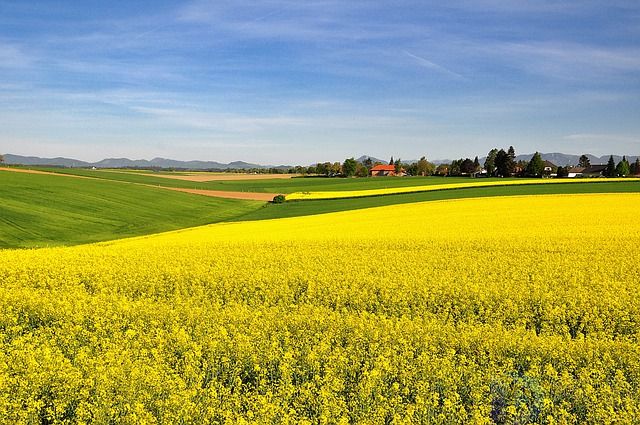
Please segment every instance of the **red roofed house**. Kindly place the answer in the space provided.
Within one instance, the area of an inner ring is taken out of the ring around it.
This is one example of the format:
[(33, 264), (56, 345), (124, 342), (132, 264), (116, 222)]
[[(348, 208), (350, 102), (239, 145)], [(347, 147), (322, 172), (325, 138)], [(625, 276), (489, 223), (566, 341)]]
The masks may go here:
[(376, 165), (370, 170), (371, 172), (371, 176), (392, 176), (401, 175), (399, 176), (405, 175), (404, 169), (399, 172), (401, 173), (396, 173), (394, 165)]

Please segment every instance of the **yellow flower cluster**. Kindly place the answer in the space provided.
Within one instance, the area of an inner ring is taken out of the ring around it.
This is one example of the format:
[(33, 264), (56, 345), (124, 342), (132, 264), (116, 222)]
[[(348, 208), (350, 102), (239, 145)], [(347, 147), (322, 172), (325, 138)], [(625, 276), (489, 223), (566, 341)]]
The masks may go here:
[(398, 424), (421, 423), (446, 424), (532, 423), (567, 424), (633, 423), (640, 415), (640, 220), (638, 214), (640, 194), (601, 194), (471, 199), (412, 204), (287, 219), (214, 225), (148, 237), (66, 248), (0, 251), (0, 423), (209, 423)]
[(640, 182), (640, 178), (609, 178), (605, 180), (583, 179), (527, 179), (503, 180), (478, 180), (461, 183), (447, 183), (418, 186), (400, 187), (396, 187), (377, 189), (341, 191), (294, 192), (285, 196), (286, 201), (303, 200), (311, 200), (332, 199), (351, 198), (398, 194), (424, 192), (440, 190), (485, 187), (522, 185), (557, 184), (561, 184), (572, 183), (576, 184), (590, 182), (615, 182), (619, 181), (632, 182), (630, 181)]

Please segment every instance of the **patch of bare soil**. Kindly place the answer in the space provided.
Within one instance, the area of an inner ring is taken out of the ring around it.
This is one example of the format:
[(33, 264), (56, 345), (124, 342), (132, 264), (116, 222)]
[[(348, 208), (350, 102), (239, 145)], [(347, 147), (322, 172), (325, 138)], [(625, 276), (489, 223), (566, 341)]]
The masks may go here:
[(266, 201), (271, 201), (278, 194), (270, 193), (246, 192), (220, 191), (212, 190), (191, 189), (182, 188), (163, 187), (161, 188), (182, 192), (207, 196), (236, 199)]

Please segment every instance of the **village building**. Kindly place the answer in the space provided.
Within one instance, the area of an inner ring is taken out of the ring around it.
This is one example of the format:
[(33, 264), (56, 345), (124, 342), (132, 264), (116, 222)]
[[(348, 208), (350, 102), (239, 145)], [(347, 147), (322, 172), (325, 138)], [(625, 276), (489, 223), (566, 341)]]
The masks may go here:
[(583, 171), (587, 168), (583, 167), (573, 167), (568, 170), (567, 178), (576, 178), (583, 177)]
[(568, 178), (591, 177), (603, 177), (606, 170), (607, 166), (606, 164), (599, 164), (595, 165), (592, 165), (588, 167), (574, 167), (568, 170)]
[(557, 177), (557, 171), (558, 167), (554, 164), (548, 160), (544, 160), (543, 163), (543, 169), (542, 176), (545, 177)]
[(585, 177), (603, 177), (605, 173), (607, 166), (606, 164), (601, 164), (597, 165), (592, 165), (584, 170), (583, 169), (582, 176)]
[(396, 173), (395, 166), (393, 165), (376, 165), (370, 170), (371, 176), (402, 176), (406, 175), (405, 169), (401, 169), (399, 173)]

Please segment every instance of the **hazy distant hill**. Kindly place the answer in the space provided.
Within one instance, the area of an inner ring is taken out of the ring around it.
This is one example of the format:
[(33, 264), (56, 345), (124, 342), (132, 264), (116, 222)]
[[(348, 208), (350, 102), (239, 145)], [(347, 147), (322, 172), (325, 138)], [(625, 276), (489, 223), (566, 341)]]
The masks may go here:
[(23, 156), (8, 154), (4, 154), (5, 164), (37, 165), (52, 165), (66, 167), (87, 167), (92, 165), (90, 163), (74, 159), (60, 157), (52, 158), (44, 158), (29, 156)]
[(371, 156), (365, 155), (363, 155), (358, 158), (355, 160), (361, 163), (362, 163), (368, 158), (370, 158), (373, 163), (378, 162), (380, 162), (384, 164), (388, 164), (389, 160), (390, 159), (385, 160), (381, 159)]
[[(577, 165), (581, 155), (575, 155), (559, 153), (541, 153), (542, 159), (549, 161), (556, 165), (562, 166), (571, 165)], [(610, 155), (606, 155), (599, 157), (590, 154), (586, 154), (592, 165), (599, 164), (607, 164)], [(533, 155), (533, 153), (529, 154), (516, 155), (516, 160), (520, 160), (529, 161)], [(622, 155), (612, 155), (617, 164), (622, 159)], [(636, 157), (627, 155), (626, 157), (629, 162), (635, 161)]]
[(264, 168), (288, 168), (288, 166), (274, 166), (254, 164), (241, 161), (236, 161), (226, 164), (213, 161), (183, 161), (161, 158), (155, 158), (151, 160), (133, 160), (126, 158), (109, 158), (93, 163), (63, 157), (51, 158), (29, 157), (17, 155), (5, 154), (5, 163), (11, 164), (52, 166), (63, 167), (85, 167), (108, 168), (169, 168), (198, 170), (211, 169), (241, 169)]
[[(12, 164), (50, 166), (76, 168), (85, 167), (108, 168), (152, 168), (202, 170), (249, 169), (272, 168), (287, 169), (292, 166), (280, 165), (276, 166), (255, 164), (241, 161), (236, 161), (228, 163), (221, 163), (214, 161), (183, 161), (161, 158), (155, 158), (151, 160), (133, 160), (126, 158), (108, 158), (94, 163), (68, 158), (59, 157), (53, 158), (45, 158), (5, 154), (5, 164)], [(577, 165), (580, 155), (575, 155), (559, 153), (541, 153), (542, 159), (547, 160), (557, 165)], [(599, 164), (604, 164), (608, 161), (609, 155), (598, 157), (587, 154), (592, 165)], [(362, 162), (369, 158), (374, 162), (388, 163), (390, 161), (371, 156), (363, 155), (356, 160)], [(517, 160), (530, 160), (533, 154), (522, 154), (516, 156)], [(450, 163), (452, 160), (429, 160), (435, 164)], [(634, 162), (637, 156), (626, 156), (629, 162)], [(613, 155), (617, 164), (623, 156)], [(401, 159), (403, 163), (412, 163), (418, 161)], [(485, 160), (485, 156), (479, 159), (482, 165)]]

